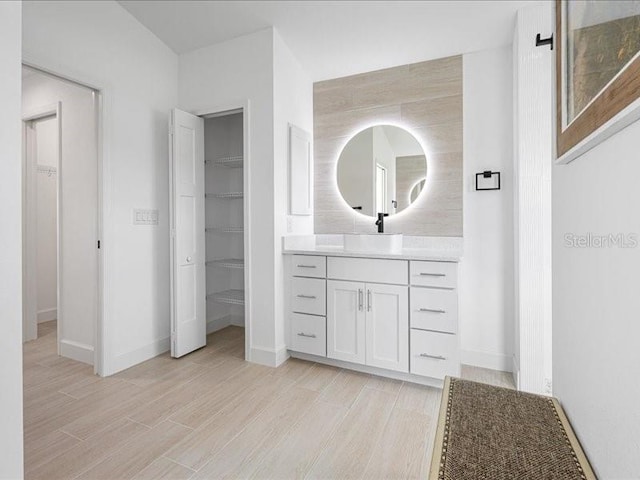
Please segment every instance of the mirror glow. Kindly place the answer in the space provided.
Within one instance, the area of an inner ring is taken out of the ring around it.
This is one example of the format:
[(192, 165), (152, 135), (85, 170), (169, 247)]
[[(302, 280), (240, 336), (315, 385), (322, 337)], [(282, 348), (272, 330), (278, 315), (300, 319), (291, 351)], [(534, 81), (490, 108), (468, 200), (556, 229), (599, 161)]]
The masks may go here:
[(427, 169), (426, 156), (422, 147), (412, 134), (400, 127), (388, 125), (377, 125), (366, 129), (353, 136), (345, 146), (340, 155), (337, 167), (337, 181), (339, 190), (343, 198), (350, 207), (363, 214), (374, 217), (379, 213), (395, 214), (405, 209), (418, 198), (425, 184)]

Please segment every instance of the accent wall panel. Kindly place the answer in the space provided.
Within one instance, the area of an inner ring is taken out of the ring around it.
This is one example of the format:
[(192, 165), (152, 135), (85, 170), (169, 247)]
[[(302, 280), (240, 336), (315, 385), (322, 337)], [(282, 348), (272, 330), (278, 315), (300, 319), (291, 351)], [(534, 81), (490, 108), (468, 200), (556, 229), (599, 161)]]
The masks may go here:
[(341, 150), (352, 136), (367, 127), (378, 124), (399, 125), (413, 133), (423, 146), (427, 155), (427, 172), (426, 191), (408, 210), (385, 219), (385, 231), (412, 235), (439, 236), (462, 236), (463, 180), (463, 76), (461, 55), (314, 83), (314, 229), (316, 234), (353, 232), (375, 232), (374, 218), (352, 213), (342, 201), (336, 183), (336, 166)]

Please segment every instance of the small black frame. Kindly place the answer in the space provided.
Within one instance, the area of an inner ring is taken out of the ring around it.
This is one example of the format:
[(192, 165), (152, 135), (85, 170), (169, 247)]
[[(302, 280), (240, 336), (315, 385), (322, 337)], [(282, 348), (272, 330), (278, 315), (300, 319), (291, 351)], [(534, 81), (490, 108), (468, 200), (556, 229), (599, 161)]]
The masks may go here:
[[(500, 172), (493, 172), (488, 170), (478, 173), (476, 173), (475, 188), (477, 191), (496, 190), (500, 190), (501, 184)], [(490, 178), (497, 175), (497, 187), (485, 188), (479, 188), (478, 181), (481, 175), (484, 178)]]

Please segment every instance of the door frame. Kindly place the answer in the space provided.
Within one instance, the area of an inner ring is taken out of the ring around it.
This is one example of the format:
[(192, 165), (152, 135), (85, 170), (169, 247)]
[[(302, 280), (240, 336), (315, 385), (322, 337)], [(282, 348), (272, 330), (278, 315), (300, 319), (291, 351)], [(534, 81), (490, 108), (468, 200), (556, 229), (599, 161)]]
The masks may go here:
[(252, 321), (251, 296), (253, 281), (251, 238), (252, 215), (251, 210), (251, 189), (250, 191), (252, 165), (251, 161), (250, 138), (250, 100), (245, 98), (199, 109), (187, 111), (195, 116), (204, 117), (220, 115), (240, 110), (243, 114), (243, 213), (244, 283), (245, 296), (244, 300), (245, 348), (245, 361), (252, 362)]
[(23, 342), (36, 339), (38, 322), (37, 313), (37, 246), (33, 241), (37, 236), (37, 177), (30, 165), (33, 160), (33, 139), (29, 134), (29, 124), (52, 117), (56, 118), (57, 143), (56, 210), (56, 291), (57, 327), (56, 345), (58, 356), (60, 352), (60, 326), (63, 313), (60, 301), (62, 286), (62, 278), (60, 256), (60, 247), (62, 235), (61, 222), (62, 211), (60, 194), (62, 177), (61, 164), (61, 101), (34, 109), (23, 115), (22, 120), (22, 196), (23, 200), (22, 211), (23, 238), (22, 242), (23, 254)]
[[(97, 308), (94, 329), (94, 346), (93, 364), (94, 374), (102, 377), (111, 374), (110, 368), (113, 349), (108, 348), (111, 344), (107, 322), (103, 319), (107, 318), (107, 299), (112, 296), (109, 279), (109, 272), (105, 267), (108, 263), (108, 252), (105, 254), (105, 245), (112, 236), (111, 229), (107, 228), (108, 224), (104, 209), (104, 204), (109, 204), (108, 198), (111, 191), (109, 182), (108, 161), (108, 145), (104, 138), (108, 136), (107, 126), (111, 117), (111, 111), (104, 97), (111, 98), (111, 87), (100, 82), (90, 76), (79, 73), (66, 65), (56, 63), (23, 51), (22, 58), (22, 65), (39, 71), (44, 74), (93, 90), (96, 120), (97, 196), (97, 222), (96, 240), (101, 242), (101, 246), (97, 251)], [(58, 182), (60, 182), (62, 168), (59, 164), (58, 173)], [(59, 128), (61, 133), (61, 117), (58, 116)], [(58, 264), (58, 276), (61, 268)], [(58, 147), (61, 149), (61, 140)]]

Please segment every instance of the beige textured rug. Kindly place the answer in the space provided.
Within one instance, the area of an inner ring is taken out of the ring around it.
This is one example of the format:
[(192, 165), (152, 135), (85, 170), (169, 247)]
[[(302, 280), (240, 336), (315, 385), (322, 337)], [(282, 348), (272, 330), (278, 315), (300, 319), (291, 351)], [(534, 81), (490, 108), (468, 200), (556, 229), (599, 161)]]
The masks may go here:
[(430, 473), (430, 480), (506, 480), (523, 479), (558, 480), (589, 480), (597, 479), (561, 407), (555, 399), (469, 381), (448, 377), (445, 381)]

